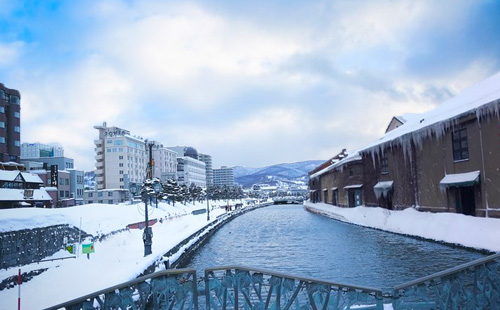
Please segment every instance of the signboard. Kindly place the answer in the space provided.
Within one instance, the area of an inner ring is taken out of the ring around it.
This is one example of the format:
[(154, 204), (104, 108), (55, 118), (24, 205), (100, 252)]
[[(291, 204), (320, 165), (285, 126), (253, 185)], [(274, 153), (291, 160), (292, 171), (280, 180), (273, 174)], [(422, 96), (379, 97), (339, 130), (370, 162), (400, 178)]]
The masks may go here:
[(50, 166), (51, 176), (51, 183), (50, 183), (52, 187), (58, 187), (58, 165), (52, 165)]
[(75, 252), (75, 245), (73, 244), (67, 244), (66, 246), (66, 250), (71, 254), (75, 254), (76, 250)]
[(82, 252), (83, 254), (87, 254), (94, 253), (95, 252), (94, 243), (91, 243), (87, 244), (82, 244)]

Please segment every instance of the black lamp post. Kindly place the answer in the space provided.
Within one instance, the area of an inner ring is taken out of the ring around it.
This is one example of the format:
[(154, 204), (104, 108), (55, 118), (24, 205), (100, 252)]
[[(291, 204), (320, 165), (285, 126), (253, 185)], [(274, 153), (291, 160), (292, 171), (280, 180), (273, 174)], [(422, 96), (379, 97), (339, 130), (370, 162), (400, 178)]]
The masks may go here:
[(147, 192), (149, 191), (143, 189), (142, 193), (142, 198), (144, 202), (145, 206), (145, 229), (143, 234), (144, 248), (144, 256), (146, 256), (152, 253), (152, 234), (151, 230), (149, 226), (148, 211), (148, 201), (150, 198), (150, 193)]
[(209, 206), (209, 199), (208, 186), (207, 188), (206, 196), (207, 202), (207, 221), (210, 221)]
[(153, 185), (153, 187), (155, 192), (156, 208), (158, 208), (158, 196), (162, 188), (162, 186), (160, 182), (155, 182)]

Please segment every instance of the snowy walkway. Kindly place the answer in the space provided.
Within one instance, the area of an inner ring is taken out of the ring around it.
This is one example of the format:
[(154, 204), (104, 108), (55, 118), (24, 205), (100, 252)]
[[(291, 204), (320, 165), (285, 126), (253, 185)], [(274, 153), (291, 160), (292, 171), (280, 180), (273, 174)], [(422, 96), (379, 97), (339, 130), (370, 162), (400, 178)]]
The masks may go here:
[(370, 207), (342, 208), (327, 204), (321, 203), (304, 202), (305, 207), (313, 212), (342, 221), (391, 232), (415, 236), (443, 242), (461, 245), (467, 247), (495, 252), (500, 251), (500, 219), (482, 218), (452, 213), (439, 213), (421, 212), (411, 208), (406, 209), (402, 211), (392, 211), (381, 208)]
[[(144, 250), (142, 238), (142, 230), (134, 229), (113, 235), (101, 242), (95, 242), (95, 253), (91, 254), (88, 260), (84, 254), (78, 258), (32, 264), (20, 267), (23, 273), (33, 270), (50, 268), (22, 285), (22, 298), (21, 305), (23, 310), (46, 308), (135, 278), (172, 248), (188, 237), (208, 224), (206, 214), (192, 215), (193, 210), (206, 208), (206, 204), (202, 203), (184, 205), (177, 203), (175, 207), (160, 202), (159, 209), (154, 209), (149, 218), (172, 218), (152, 226), (153, 236), (152, 255), (143, 258)], [(20, 209), (0, 210), (0, 232), (49, 226), (59, 224), (70, 224), (78, 228), (82, 217), (82, 230), (93, 235), (105, 234), (125, 228), (129, 224), (144, 221), (144, 214), (139, 208), (144, 204), (128, 205), (123, 204), (117, 205), (93, 204), (69, 208), (55, 209), (24, 208)], [(18, 286), (0, 291), (0, 309), (17, 309)], [(18, 268), (0, 269), (0, 281), (18, 274)], [(210, 212), (211, 222), (225, 212), (224, 208), (217, 208)], [(72, 255), (62, 249), (52, 257), (67, 257)]]

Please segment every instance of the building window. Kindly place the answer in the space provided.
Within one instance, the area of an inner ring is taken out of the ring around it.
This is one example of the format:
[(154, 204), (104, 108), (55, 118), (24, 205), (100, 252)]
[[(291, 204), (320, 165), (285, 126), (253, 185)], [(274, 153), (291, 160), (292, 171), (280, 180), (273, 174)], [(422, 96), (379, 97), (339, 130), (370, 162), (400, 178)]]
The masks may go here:
[(19, 105), (20, 103), (19, 97), (17, 96), (10, 95), (10, 103)]
[(5, 137), (1, 136), (0, 137), (0, 143), (5, 143)]
[(381, 173), (383, 174), (387, 174), (388, 172), (388, 158), (387, 154), (384, 154), (381, 160)]
[(0, 113), (5, 113), (5, 108), (2, 106), (0, 106)]
[(124, 166), (123, 163), (119, 163), (119, 167), (123, 167)]
[(98, 195), (98, 197), (103, 197), (103, 193), (101, 192), (99, 192)]
[(88, 197), (91, 198), (93, 197), (93, 193), (88, 193)]
[(108, 192), (108, 197), (112, 197), (113, 195), (113, 193), (112, 192)]
[(69, 191), (65, 191), (65, 197), (69, 197), (68, 198), (70, 197)]
[(124, 182), (124, 178), (120, 178), (120, 182)]
[(1, 121), (0, 122), (0, 128), (5, 128), (5, 122)]
[(121, 155), (119, 157), (120, 160), (123, 160), (124, 157)]
[(61, 198), (66, 197), (64, 195), (64, 191), (60, 191), (59, 194)]
[(461, 129), (457, 130), (452, 133), (452, 139), (453, 157), (454, 161), (466, 160), (469, 158), (468, 147), (467, 131), (465, 127)]
[(103, 203), (103, 200), (98, 200), (98, 203)]
[(113, 200), (108, 200), (108, 204), (113, 204)]
[(353, 171), (351, 168), (349, 171), (349, 175), (352, 176), (354, 175)]
[(20, 141), (16, 140), (15, 142), (14, 140), (14, 145), (18, 147), (20, 147)]
[(121, 170), (120, 169), (119, 174), (124, 174), (124, 172), (125, 171)]
[(14, 131), (19, 133), (20, 131), (20, 127), (18, 126), (14, 126)]
[(14, 117), (16, 118), (20, 118), (20, 113), (18, 112), (14, 112)]

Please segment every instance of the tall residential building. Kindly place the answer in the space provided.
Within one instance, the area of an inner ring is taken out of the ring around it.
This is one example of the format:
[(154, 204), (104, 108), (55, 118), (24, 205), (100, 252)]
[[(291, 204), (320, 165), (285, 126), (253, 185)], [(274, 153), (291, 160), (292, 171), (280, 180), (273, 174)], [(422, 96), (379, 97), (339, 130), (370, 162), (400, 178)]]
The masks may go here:
[(141, 138), (132, 136), (129, 131), (116, 127), (107, 127), (104, 122), (102, 126), (94, 126), (99, 132), (99, 139), (94, 141), (96, 154), (96, 183), (97, 189), (128, 189), (129, 182), (142, 183), (146, 177), (147, 160), (145, 146), (145, 141)]
[(214, 185), (217, 186), (222, 186), (226, 185), (227, 186), (232, 187), (235, 185), (234, 178), (233, 168), (229, 168), (225, 166), (223, 166), (219, 169), (213, 169), (214, 177)]
[(199, 160), (204, 162), (205, 163), (206, 173), (206, 186), (208, 187), (213, 185), (213, 176), (212, 159), (211, 155), (199, 153), (198, 156), (198, 158)]
[(0, 82), (0, 162), (19, 162), (21, 152), (20, 151), (20, 93), (16, 90), (7, 88)]
[(181, 146), (169, 147), (169, 148), (177, 153), (177, 180), (180, 185), (186, 184), (184, 185), (190, 186), (192, 182), (197, 186), (202, 187), (206, 187), (206, 166), (204, 162), (199, 159), (198, 153), (196, 149), (192, 147)]
[(64, 151), (63, 147), (53, 144), (29, 143), (21, 143), (21, 158), (25, 159), (30, 158), (56, 157), (64, 157)]
[[(153, 144), (152, 151), (154, 164), (153, 177), (158, 178), (163, 182), (169, 179), (177, 179), (177, 153), (174, 151), (167, 148), (162, 144), (153, 140)], [(149, 149), (146, 151), (149, 152)]]

